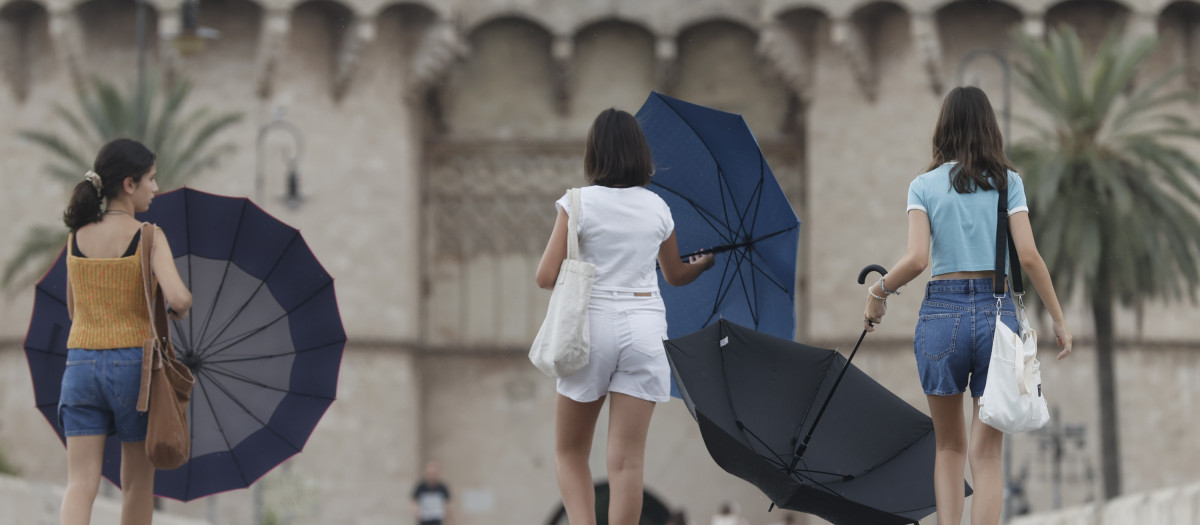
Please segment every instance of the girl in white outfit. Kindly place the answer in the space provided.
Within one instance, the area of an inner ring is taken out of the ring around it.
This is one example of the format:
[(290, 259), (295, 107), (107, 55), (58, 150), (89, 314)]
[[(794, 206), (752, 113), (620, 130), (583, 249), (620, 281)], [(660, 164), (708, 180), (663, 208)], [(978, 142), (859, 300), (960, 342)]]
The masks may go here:
[[(610, 493), (609, 522), (615, 525), (638, 523), (642, 508), (644, 450), (649, 423), (655, 403), (669, 401), (670, 371), (662, 342), (667, 333), (665, 308), (657, 287), (656, 260), (669, 284), (678, 287), (689, 283), (713, 265), (712, 255), (693, 256), (686, 264), (680, 259), (670, 209), (660, 197), (645, 188), (654, 170), (650, 149), (635, 118), (627, 112), (609, 108), (597, 117), (588, 135), (584, 159), (586, 178), (592, 185), (581, 189), (578, 231), (581, 258), (597, 267), (589, 309), (591, 351), (588, 365), (576, 373), (559, 379), (556, 421), (556, 473), (568, 519), (572, 525), (596, 524), (594, 488), (588, 462), (597, 418), (606, 396), (611, 393), (607, 464)], [(558, 216), (535, 279), (541, 288), (552, 289), (567, 251), (568, 195), (556, 201)]]

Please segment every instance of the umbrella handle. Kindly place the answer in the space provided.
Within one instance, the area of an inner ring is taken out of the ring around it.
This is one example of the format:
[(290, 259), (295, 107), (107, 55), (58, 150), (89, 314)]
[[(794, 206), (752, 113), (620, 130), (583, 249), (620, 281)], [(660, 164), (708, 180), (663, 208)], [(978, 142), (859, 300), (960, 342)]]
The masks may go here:
[(680, 255), (680, 259), (685, 262), (689, 261), (692, 256), (697, 256), (707, 254), (716, 254), (731, 250), (736, 246), (732, 245), (726, 245), (724, 246), (719, 246), (700, 250), (686, 254)]
[(860, 285), (865, 283), (866, 277), (873, 271), (878, 272), (882, 276), (886, 276), (888, 272), (884, 267), (876, 264), (872, 264), (863, 268), (858, 276), (857, 281)]

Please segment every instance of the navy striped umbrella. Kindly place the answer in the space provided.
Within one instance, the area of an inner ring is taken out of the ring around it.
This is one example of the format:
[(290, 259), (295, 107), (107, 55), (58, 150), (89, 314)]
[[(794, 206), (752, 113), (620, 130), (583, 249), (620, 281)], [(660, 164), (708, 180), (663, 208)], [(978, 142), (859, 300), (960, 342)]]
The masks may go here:
[[(714, 267), (688, 286), (673, 287), (658, 279), (667, 313), (668, 335), (672, 338), (695, 332), (723, 318), (780, 338), (793, 339), (795, 328), (795, 285), (800, 223), (743, 117), (652, 92), (637, 114), (657, 167), (649, 187), (669, 205), (676, 229), (679, 251), (687, 256), (702, 253), (716, 253)], [(672, 396), (680, 397), (677, 385), (672, 377)]]
[[(178, 469), (156, 473), (155, 495), (185, 501), (247, 486), (302, 449), (314, 428), (335, 397), (339, 367), (346, 339), (334, 291), (333, 280), (317, 260), (298, 231), (270, 216), (247, 199), (219, 196), (185, 188), (157, 196), (150, 211), (138, 217), (163, 227), (181, 275), (194, 296), (190, 317), (172, 324), (172, 338), (181, 360), (192, 370), (197, 380), (189, 410), (192, 436), (191, 460)], [(25, 343), (38, 407), (63, 440), (56, 408), (66, 359), (66, 340), (70, 325), (65, 302), (66, 259), (62, 256), (37, 286), (32, 319)], [(120, 447), (115, 436), (109, 436), (103, 475), (119, 485)]]

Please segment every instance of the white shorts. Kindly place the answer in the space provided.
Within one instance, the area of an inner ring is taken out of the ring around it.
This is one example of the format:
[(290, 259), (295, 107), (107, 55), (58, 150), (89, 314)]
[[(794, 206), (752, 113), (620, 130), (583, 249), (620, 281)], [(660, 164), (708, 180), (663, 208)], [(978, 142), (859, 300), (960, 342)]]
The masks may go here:
[(557, 392), (577, 402), (592, 402), (613, 391), (656, 403), (670, 401), (670, 369), (663, 343), (667, 336), (667, 328), (665, 306), (657, 290), (649, 297), (638, 297), (629, 292), (596, 291), (592, 294), (589, 306), (590, 351), (589, 362), (584, 368), (569, 376), (557, 379)]

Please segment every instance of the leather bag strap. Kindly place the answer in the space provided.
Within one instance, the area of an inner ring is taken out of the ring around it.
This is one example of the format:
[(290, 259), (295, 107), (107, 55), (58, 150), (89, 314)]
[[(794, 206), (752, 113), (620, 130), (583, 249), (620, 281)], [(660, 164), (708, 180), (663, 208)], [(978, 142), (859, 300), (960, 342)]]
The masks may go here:
[[(71, 282), (70, 274), (68, 271), (66, 282), (66, 298), (68, 314), (69, 319), (73, 321), (74, 301), (73, 286)], [(67, 252), (66, 257), (68, 258), (72, 255), (71, 251), (74, 244), (74, 238), (75, 234), (73, 232), (69, 234), (66, 248)]]
[(165, 331), (160, 332), (160, 326), (159, 317), (163, 320), (162, 328), (166, 328), (166, 320), (165, 307), (161, 291), (154, 282), (152, 265), (154, 244), (156, 229), (154, 225), (149, 223), (143, 223), (141, 233), (139, 252), (141, 268), (143, 291), (151, 321), (151, 337), (144, 343), (143, 352), (142, 377), (136, 409), (141, 413), (148, 410), (151, 371), (162, 366), (161, 357), (155, 350), (165, 345), (159, 345), (159, 333), (170, 333)]

